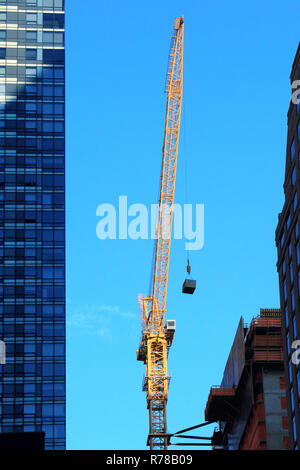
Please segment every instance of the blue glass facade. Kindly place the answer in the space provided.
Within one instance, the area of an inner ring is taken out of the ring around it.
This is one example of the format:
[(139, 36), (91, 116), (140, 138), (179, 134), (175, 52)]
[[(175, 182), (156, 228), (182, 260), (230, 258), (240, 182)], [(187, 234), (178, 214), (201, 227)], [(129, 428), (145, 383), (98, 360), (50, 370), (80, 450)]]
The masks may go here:
[[(282, 210), (278, 218), (278, 224), (276, 230), (276, 241), (278, 257), (277, 268), (279, 276), (280, 298), (281, 302), (283, 346), (286, 387), (286, 391), (290, 444), (290, 450), (300, 450), (300, 372), (299, 351), (297, 342), (300, 338), (300, 242), (299, 235), (300, 213), (299, 197), (300, 191), (300, 136), (298, 132), (300, 120), (300, 103), (294, 102), (292, 97), (287, 115), (288, 119), (286, 158), (284, 186), (285, 200)], [(300, 80), (300, 44), (299, 44), (290, 75), (291, 86)]]
[(23, 432), (44, 431), (46, 449), (65, 449), (65, 157), (65, 105), (64, 0), (0, 0), (0, 340), (4, 341), (6, 348), (6, 363), (0, 365), (0, 432)]

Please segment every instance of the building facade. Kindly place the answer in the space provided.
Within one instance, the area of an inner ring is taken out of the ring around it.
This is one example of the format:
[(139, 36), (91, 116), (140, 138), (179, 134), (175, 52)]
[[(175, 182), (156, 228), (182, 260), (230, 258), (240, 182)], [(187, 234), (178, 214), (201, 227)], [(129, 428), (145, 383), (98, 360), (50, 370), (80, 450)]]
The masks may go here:
[(206, 407), (205, 414), (206, 421), (219, 422), (219, 428), (215, 430), (213, 442), (217, 442), (216, 448), (221, 448), (227, 450), (285, 450), (289, 449), (288, 425), (282, 347), (281, 322), (281, 311), (277, 309), (261, 309), (260, 315), (252, 320), (249, 326), (244, 324), (243, 318), (241, 318), (226, 366), (220, 387), (211, 387)]
[(288, 112), (287, 147), (284, 186), (285, 201), (282, 211), (279, 215), (276, 231), (276, 242), (278, 255), (277, 268), (279, 276), (280, 299), (282, 314), (282, 326), (284, 361), (286, 374), (288, 415), (291, 449), (300, 449), (300, 417), (299, 413), (300, 399), (300, 386), (299, 355), (296, 351), (299, 347), (300, 333), (300, 260), (299, 239), (300, 207), (299, 203), (300, 193), (300, 105), (297, 101), (298, 87), (296, 81), (300, 79), (300, 44), (293, 64), (290, 77), (293, 95)]
[(0, 433), (45, 433), (45, 449), (65, 449), (65, 443), (65, 157), (65, 115), (64, 98), (65, 94), (64, 11), (64, 0), (0, 0), (0, 339), (5, 345), (5, 359), (0, 362)]

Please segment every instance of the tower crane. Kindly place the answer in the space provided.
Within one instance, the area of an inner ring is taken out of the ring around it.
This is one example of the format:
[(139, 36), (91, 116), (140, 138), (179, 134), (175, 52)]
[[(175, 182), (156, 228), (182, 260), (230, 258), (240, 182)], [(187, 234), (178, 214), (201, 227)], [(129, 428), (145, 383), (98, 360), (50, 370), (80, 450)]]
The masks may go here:
[(181, 114), (183, 79), (183, 53), (184, 23), (183, 16), (175, 19), (168, 64), (166, 87), (167, 98), (160, 187), (160, 193), (158, 209), (158, 218), (156, 230), (154, 274), (149, 296), (144, 297), (140, 295), (138, 299), (142, 322), (142, 333), (140, 345), (137, 351), (137, 360), (142, 361), (146, 364), (146, 371), (143, 388), (147, 393), (147, 407), (149, 411), (149, 431), (147, 443), (151, 449), (167, 449), (168, 443), (166, 409), (169, 380), (167, 370), (167, 360), (169, 349), (172, 343), (176, 325), (175, 320), (169, 320), (164, 325), (165, 317), (168, 274), (174, 197)]

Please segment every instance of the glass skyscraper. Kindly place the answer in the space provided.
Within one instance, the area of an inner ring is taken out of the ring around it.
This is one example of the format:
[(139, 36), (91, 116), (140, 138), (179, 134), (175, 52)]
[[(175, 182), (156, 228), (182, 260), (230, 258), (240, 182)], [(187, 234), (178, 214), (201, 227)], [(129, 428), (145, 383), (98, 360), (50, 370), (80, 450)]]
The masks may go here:
[(299, 88), (300, 72), (300, 43), (293, 63), (290, 77), (293, 93), (288, 112), (288, 123), (284, 188), (285, 200), (282, 211), (279, 215), (276, 231), (276, 241), (278, 256), (277, 267), (279, 275), (280, 298), (281, 302), (283, 345), (287, 399), (287, 405), (290, 441), (290, 450), (300, 450), (300, 364), (299, 360), (300, 318), (300, 241), (299, 237), (300, 209), (299, 199), (300, 195), (300, 96)]
[(64, 12), (64, 0), (0, 0), (0, 340), (5, 343), (6, 355), (5, 365), (0, 363), (0, 432), (45, 432), (45, 449), (65, 449), (65, 158), (65, 146), (64, 97), (65, 93)]

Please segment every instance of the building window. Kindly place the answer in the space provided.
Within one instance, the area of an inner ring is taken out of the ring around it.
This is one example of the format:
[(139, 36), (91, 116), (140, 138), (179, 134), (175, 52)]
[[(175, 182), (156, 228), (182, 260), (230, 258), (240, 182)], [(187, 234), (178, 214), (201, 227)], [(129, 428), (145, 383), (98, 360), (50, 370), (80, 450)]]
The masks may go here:
[(289, 334), (289, 330), (286, 335), (286, 343), (288, 355), (290, 355), (290, 345)]
[(284, 298), (285, 303), (287, 299), (286, 281), (287, 280), (284, 280), (283, 286)]
[(64, 33), (58, 32), (54, 32), (54, 44), (57, 45), (63, 45), (64, 41)]
[(52, 32), (45, 32), (47, 31), (43, 32), (43, 43), (45, 43), (52, 44), (54, 41), (54, 33)]
[(297, 242), (296, 247), (296, 252), (297, 264), (299, 267), (300, 261), (300, 257), (299, 246), (299, 242)]
[(289, 229), (291, 220), (291, 216), (289, 212), (286, 223), (287, 231)]
[(29, 42), (36, 42), (37, 40), (37, 32), (35, 31), (26, 31), (26, 41)]
[(293, 383), (292, 382), (292, 373), (291, 360), (289, 360), (288, 365), (289, 380), (289, 384)]
[(63, 29), (64, 27), (64, 15), (58, 14), (44, 13), (43, 16), (43, 24), (44, 28), (51, 29), (55, 28), (59, 29)]
[(43, 34), (43, 43), (46, 43), (50, 45), (54, 44), (57, 45), (63, 45), (64, 39), (64, 33), (58, 32), (52, 32), (44, 31)]
[(291, 160), (293, 160), (295, 152), (295, 140), (294, 137), (290, 148), (290, 154)]
[(37, 58), (37, 49), (26, 49), (26, 60), (36, 60)]
[(294, 166), (292, 173), (291, 179), (292, 185), (294, 185), (296, 181), (296, 169)]
[(296, 441), (296, 429), (295, 416), (293, 416), (293, 422), (292, 420), (293, 426), (292, 426), (293, 428), (293, 440)]
[(295, 226), (295, 236), (296, 240), (297, 240), (299, 236), (298, 221)]
[(280, 245), (282, 249), (284, 242), (284, 233), (283, 231), (280, 239)]
[(290, 276), (290, 283), (292, 286), (293, 282), (293, 266), (291, 261), (289, 266)]
[(298, 393), (299, 398), (300, 396), (300, 372), (298, 369), (297, 374), (297, 381)]
[(286, 328), (288, 328), (289, 321), (288, 314), (288, 308), (286, 304), (285, 306), (285, 320)]
[[(35, 84), (25, 85), (26, 94), (29, 95), (35, 95), (36, 93), (37, 88)], [(25, 128), (29, 122), (29, 126), (33, 125), (33, 121), (26, 121), (25, 124)], [(34, 123), (36, 124), (36, 122)], [(36, 125), (34, 126), (36, 127)]]
[(6, 41), (6, 30), (0, 30), (0, 41)]
[(292, 312), (296, 311), (295, 310), (295, 306), (294, 295), (294, 290), (292, 287), (291, 292), (291, 298)]
[(297, 192), (296, 192), (293, 199), (293, 210), (295, 213), (296, 209), (298, 200), (297, 199)]
[(285, 267), (285, 260), (283, 260), (282, 265), (282, 274), (284, 278), (286, 272)]
[(43, 57), (44, 63), (51, 64), (63, 63), (64, 61), (64, 50), (58, 49), (43, 49)]
[(297, 338), (297, 332), (296, 321), (296, 317), (297, 316), (293, 315), (293, 339), (296, 340)]
[(290, 391), (290, 395), (291, 407), (292, 413), (294, 413), (294, 398), (293, 387), (291, 387)]
[(289, 258), (293, 257), (292, 256), (292, 250), (291, 243), (289, 243), (288, 248)]
[(6, 57), (6, 48), (0, 48), (0, 59), (5, 59)]
[[(25, 106), (26, 113), (30, 113), (35, 114), (37, 109), (36, 102), (27, 102)], [(30, 201), (28, 200), (34, 201), (34, 195), (32, 194), (28, 194), (28, 199), (26, 200)], [(32, 200), (31, 198), (32, 196)]]
[(34, 67), (26, 67), (26, 77), (29, 78), (35, 78), (36, 76), (37, 69)]
[(0, 12), (0, 22), (6, 22), (7, 19), (6, 14), (5, 12)]
[(37, 14), (31, 13), (27, 13), (26, 16), (26, 20), (27, 24), (36, 24), (37, 22)]

